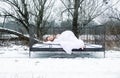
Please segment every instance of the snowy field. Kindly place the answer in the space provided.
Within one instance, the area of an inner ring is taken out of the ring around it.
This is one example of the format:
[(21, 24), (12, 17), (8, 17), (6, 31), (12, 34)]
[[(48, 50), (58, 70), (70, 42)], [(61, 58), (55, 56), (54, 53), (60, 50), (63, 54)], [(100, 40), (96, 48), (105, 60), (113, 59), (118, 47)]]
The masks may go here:
[(102, 52), (98, 53), (81, 53), (78, 55), (59, 55), (55, 56), (55, 54), (48, 54), (48, 56), (43, 55), (42, 57), (39, 52), (37, 53), (32, 53), (32, 58), (29, 58), (29, 52), (28, 47), (24, 46), (19, 46), (13, 45), (9, 47), (0, 47), (0, 78), (120, 78), (120, 52), (118, 51), (114, 51), (112, 50), (106, 51), (106, 58), (103, 58), (103, 54)]

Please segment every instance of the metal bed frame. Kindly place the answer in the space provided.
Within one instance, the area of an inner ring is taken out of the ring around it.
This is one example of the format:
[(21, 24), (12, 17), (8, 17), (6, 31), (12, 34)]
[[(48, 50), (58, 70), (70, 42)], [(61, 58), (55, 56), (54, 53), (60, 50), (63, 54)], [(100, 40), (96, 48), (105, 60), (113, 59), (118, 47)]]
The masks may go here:
[[(90, 43), (99, 44), (103, 46), (99, 48), (88, 48), (80, 49), (82, 48), (78, 49), (73, 49), (73, 51), (72, 49), (73, 53), (80, 52), (103, 52), (104, 54), (104, 59), (105, 57), (105, 35), (104, 26), (94, 26), (92, 27), (88, 27), (80, 28), (80, 29), (82, 33), (81, 35), (84, 34), (86, 35), (86, 39), (84, 40), (86, 43)], [(34, 37), (33, 36), (30, 36), (30, 44), (29, 53), (29, 57), (31, 57), (31, 52), (49, 52), (47, 51), (52, 52), (58, 53), (62, 51), (64, 52), (62, 53), (65, 53), (63, 49), (61, 48), (53, 48), (49, 47), (47, 48), (33, 47), (33, 46), (35, 43), (33, 40)], [(96, 38), (92, 41), (91, 42), (89, 36), (90, 34), (94, 35), (94, 38)], [(51, 46), (51, 44), (48, 45)], [(30, 34), (32, 35), (32, 33)], [(43, 44), (42, 42), (41, 44)]]

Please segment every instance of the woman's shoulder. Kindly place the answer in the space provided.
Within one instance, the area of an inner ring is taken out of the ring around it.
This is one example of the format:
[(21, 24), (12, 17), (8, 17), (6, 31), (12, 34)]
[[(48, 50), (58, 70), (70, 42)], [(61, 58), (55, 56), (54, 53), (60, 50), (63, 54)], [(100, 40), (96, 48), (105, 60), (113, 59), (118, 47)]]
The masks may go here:
[(72, 34), (70, 35), (75, 34), (70, 30), (65, 30), (65, 31), (60, 34), (66, 35), (64, 34)]
[(74, 33), (70, 30), (66, 30), (61, 33)]

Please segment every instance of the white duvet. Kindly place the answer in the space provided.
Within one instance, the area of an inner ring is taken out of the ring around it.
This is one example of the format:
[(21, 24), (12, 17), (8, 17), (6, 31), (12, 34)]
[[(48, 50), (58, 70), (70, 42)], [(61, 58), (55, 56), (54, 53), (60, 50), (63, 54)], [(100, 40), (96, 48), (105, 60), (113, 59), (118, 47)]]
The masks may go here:
[(61, 45), (61, 46), (65, 51), (66, 53), (71, 54), (72, 53), (72, 49), (78, 49), (84, 47), (84, 42), (81, 40), (76, 38), (76, 37), (73, 33), (72, 31), (64, 31), (64, 32), (60, 34), (61, 35), (57, 37), (53, 42), (53, 43), (57, 43)]

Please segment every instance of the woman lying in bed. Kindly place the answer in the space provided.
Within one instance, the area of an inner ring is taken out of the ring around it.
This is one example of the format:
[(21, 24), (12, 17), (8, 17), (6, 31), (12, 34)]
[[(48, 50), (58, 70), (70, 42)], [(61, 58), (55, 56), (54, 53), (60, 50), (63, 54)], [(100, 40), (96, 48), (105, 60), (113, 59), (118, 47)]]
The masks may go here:
[(60, 44), (65, 51), (69, 54), (73, 53), (72, 52), (72, 49), (79, 49), (79, 48), (83, 49), (84, 48), (84, 44), (83, 40), (76, 38), (76, 37), (72, 31), (68, 30), (65, 31), (60, 34), (54, 35), (50, 35), (43, 39), (46, 41), (55, 42), (56, 42)]

